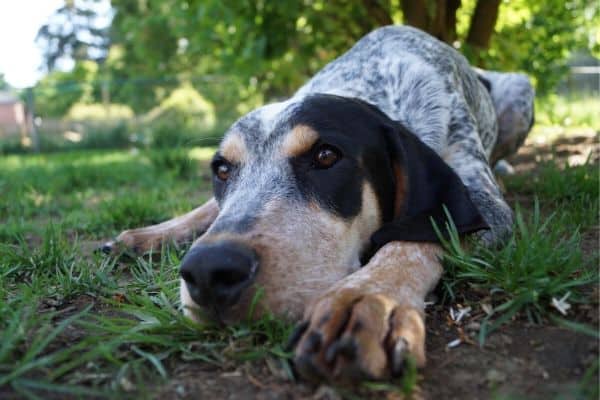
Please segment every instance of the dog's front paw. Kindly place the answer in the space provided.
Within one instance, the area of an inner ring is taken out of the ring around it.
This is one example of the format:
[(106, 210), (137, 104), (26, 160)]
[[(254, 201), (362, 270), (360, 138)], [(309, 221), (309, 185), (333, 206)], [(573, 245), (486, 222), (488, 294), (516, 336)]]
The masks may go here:
[(299, 325), (296, 334), (297, 345), (294, 350), (294, 360), (296, 368), (300, 375), (309, 380), (354, 381), (358, 379), (384, 379), (401, 373), (407, 357), (412, 356), (418, 366), (423, 366), (425, 362), (424, 346), (425, 334), (423, 316), (416, 308), (399, 304), (388, 297), (380, 294), (365, 294), (353, 289), (342, 289), (325, 295), (312, 306), (305, 315), (305, 321)]
[(126, 254), (133, 256), (143, 255), (159, 245), (159, 240), (155, 237), (144, 232), (140, 229), (122, 231), (114, 240), (104, 243), (98, 250), (105, 254), (115, 256)]

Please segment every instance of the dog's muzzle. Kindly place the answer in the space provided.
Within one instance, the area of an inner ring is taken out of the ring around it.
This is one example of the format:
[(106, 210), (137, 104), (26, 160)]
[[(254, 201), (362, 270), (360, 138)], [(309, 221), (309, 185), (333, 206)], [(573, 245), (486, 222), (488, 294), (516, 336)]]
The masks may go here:
[(197, 305), (216, 310), (222, 310), (235, 304), (239, 299), (242, 293), (253, 281), (258, 267), (258, 258), (253, 250), (239, 243), (226, 241), (224, 242), (199, 244), (191, 249), (182, 260), (180, 274), (185, 282), (190, 295)]

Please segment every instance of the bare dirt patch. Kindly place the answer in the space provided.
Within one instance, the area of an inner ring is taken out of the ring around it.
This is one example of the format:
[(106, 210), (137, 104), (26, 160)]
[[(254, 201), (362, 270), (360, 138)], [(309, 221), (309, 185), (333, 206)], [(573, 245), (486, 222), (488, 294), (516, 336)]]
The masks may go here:
[[(521, 321), (514, 321), (490, 335), (484, 347), (474, 344), (464, 343), (450, 350), (447, 345), (458, 337), (457, 328), (448, 322), (448, 309), (438, 306), (428, 311), (428, 334), (427, 338), (428, 366), (419, 374), (419, 382), (413, 393), (413, 398), (434, 399), (487, 399), (495, 395), (517, 395), (521, 398), (534, 399), (556, 398), (562, 394), (566, 398), (573, 398), (586, 371), (597, 360), (599, 348), (596, 339), (566, 329), (549, 325), (531, 325)], [(241, 364), (231, 369), (216, 369), (205, 364), (182, 363), (175, 368), (168, 383), (157, 387), (152, 397), (186, 399), (198, 398), (229, 399), (342, 399), (341, 393), (325, 386), (313, 387), (303, 383), (295, 383), (283, 377), (275, 362), (261, 361)], [(399, 393), (388, 393), (360, 390), (354, 392), (360, 398), (377, 399), (381, 398), (396, 399), (402, 398)]]

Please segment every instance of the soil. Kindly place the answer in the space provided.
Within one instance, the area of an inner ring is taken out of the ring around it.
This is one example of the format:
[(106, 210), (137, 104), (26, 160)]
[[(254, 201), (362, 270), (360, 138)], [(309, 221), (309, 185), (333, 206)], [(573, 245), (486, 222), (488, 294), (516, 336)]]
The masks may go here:
[[(459, 336), (456, 327), (447, 323), (448, 310), (437, 308), (428, 313), (428, 337), (427, 341), (428, 365), (419, 375), (419, 382), (411, 398), (422, 399), (488, 399), (495, 395), (517, 395), (521, 398), (532, 399), (563, 398), (573, 398), (574, 391), (587, 369), (598, 359), (598, 340), (561, 328), (547, 325), (534, 326), (521, 322), (514, 322), (491, 334), (482, 349), (478, 345), (464, 343), (450, 350), (447, 345)], [(291, 382), (281, 376), (281, 369), (269, 368), (266, 361), (242, 365), (230, 371), (215, 370), (207, 365), (195, 364), (186, 364), (176, 368), (168, 384), (156, 389), (155, 398), (191, 399), (195, 398), (218, 399), (341, 399), (340, 393), (325, 386), (310, 387), (305, 384)], [(401, 395), (394, 393), (371, 392), (354, 394), (359, 398), (377, 398), (402, 399)]]

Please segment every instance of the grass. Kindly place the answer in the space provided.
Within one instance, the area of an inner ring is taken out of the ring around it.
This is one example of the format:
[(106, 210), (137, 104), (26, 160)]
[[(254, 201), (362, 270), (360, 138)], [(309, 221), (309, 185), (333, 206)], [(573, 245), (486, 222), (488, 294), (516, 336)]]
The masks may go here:
[[(584, 261), (580, 245), (580, 235), (577, 227), (573, 232), (566, 232), (565, 226), (554, 222), (555, 214), (542, 218), (537, 200), (531, 217), (526, 221), (519, 207), (516, 211), (515, 231), (506, 244), (500, 249), (491, 249), (474, 243), (468, 251), (463, 248), (455, 226), (450, 226), (450, 238), (442, 241), (446, 251), (444, 258), (446, 273), (444, 284), (445, 290), (451, 297), (455, 297), (455, 287), (468, 285), (480, 292), (486, 294), (493, 305), (491, 312), (483, 321), (479, 334), (479, 342), (483, 345), (488, 334), (520, 313), (533, 323), (542, 323), (544, 315), (556, 321), (563, 320), (551, 306), (553, 298), (559, 299), (566, 295), (571, 303), (588, 302), (584, 290), (598, 281), (597, 257)], [(572, 323), (571, 327), (584, 333), (588, 333), (600, 338), (594, 328)]]
[(536, 124), (540, 127), (544, 127), (555, 126), (565, 128), (589, 128), (598, 129), (598, 110), (600, 107), (600, 98), (591, 95), (582, 97), (583, 96), (571, 97), (559, 96), (555, 94), (536, 99)]
[[(600, 207), (600, 192), (598, 166), (587, 163), (577, 166), (552, 162), (547, 162), (540, 165), (535, 172), (516, 176), (506, 182), (508, 192), (535, 200), (528, 210), (516, 204), (514, 233), (502, 249), (491, 249), (472, 243), (470, 247), (463, 246), (453, 226), (449, 227), (451, 233), (450, 239), (444, 242), (446, 275), (444, 281), (445, 293), (452, 298), (456, 298), (454, 288), (468, 285), (489, 296), (494, 304), (492, 312), (485, 320), (480, 331), (479, 340), (483, 345), (486, 335), (518, 314), (525, 315), (530, 321), (540, 323), (545, 317), (564, 325), (565, 321), (555, 308), (549, 307), (553, 298), (559, 299), (568, 294), (569, 303), (589, 302), (589, 288), (598, 281), (599, 253), (584, 256), (581, 244), (582, 232), (598, 226), (598, 219)], [(597, 329), (572, 322), (569, 327), (598, 337)]]
[[(111, 237), (126, 228), (154, 223), (187, 211), (210, 197), (209, 180), (205, 171), (212, 149), (181, 149), (142, 151), (83, 151), (45, 155), (6, 156), (0, 160), (0, 321), (0, 397), (8, 393), (26, 398), (55, 397), (143, 397), (169, 379), (177, 365), (203, 363), (227, 369), (245, 360), (266, 359), (290, 377), (289, 354), (282, 349), (291, 326), (271, 316), (229, 327), (200, 326), (182, 317), (178, 300), (177, 267), (185, 249), (167, 246), (159, 257), (143, 257), (126, 264), (92, 253), (99, 240)], [(456, 288), (468, 286), (468, 292), (489, 298), (495, 309), (482, 333), (516, 317), (524, 317), (538, 323), (564, 323), (575, 329), (586, 330), (581, 321), (564, 319), (550, 305), (551, 299), (570, 292), (570, 303), (593, 301), (586, 289), (597, 280), (597, 255), (584, 255), (581, 250), (582, 236), (598, 225), (598, 166), (566, 167), (549, 162), (538, 169), (533, 178), (517, 176), (505, 182), (509, 192), (531, 199), (538, 197), (535, 207), (525, 203), (518, 213), (515, 234), (506, 247), (493, 251), (472, 245), (467, 250), (455, 240), (448, 242), (447, 273), (443, 281), (448, 295), (456, 295)], [(366, 383), (366, 390), (409, 393), (418, 378), (413, 368), (399, 384)], [(357, 396), (341, 391), (346, 398)]]

